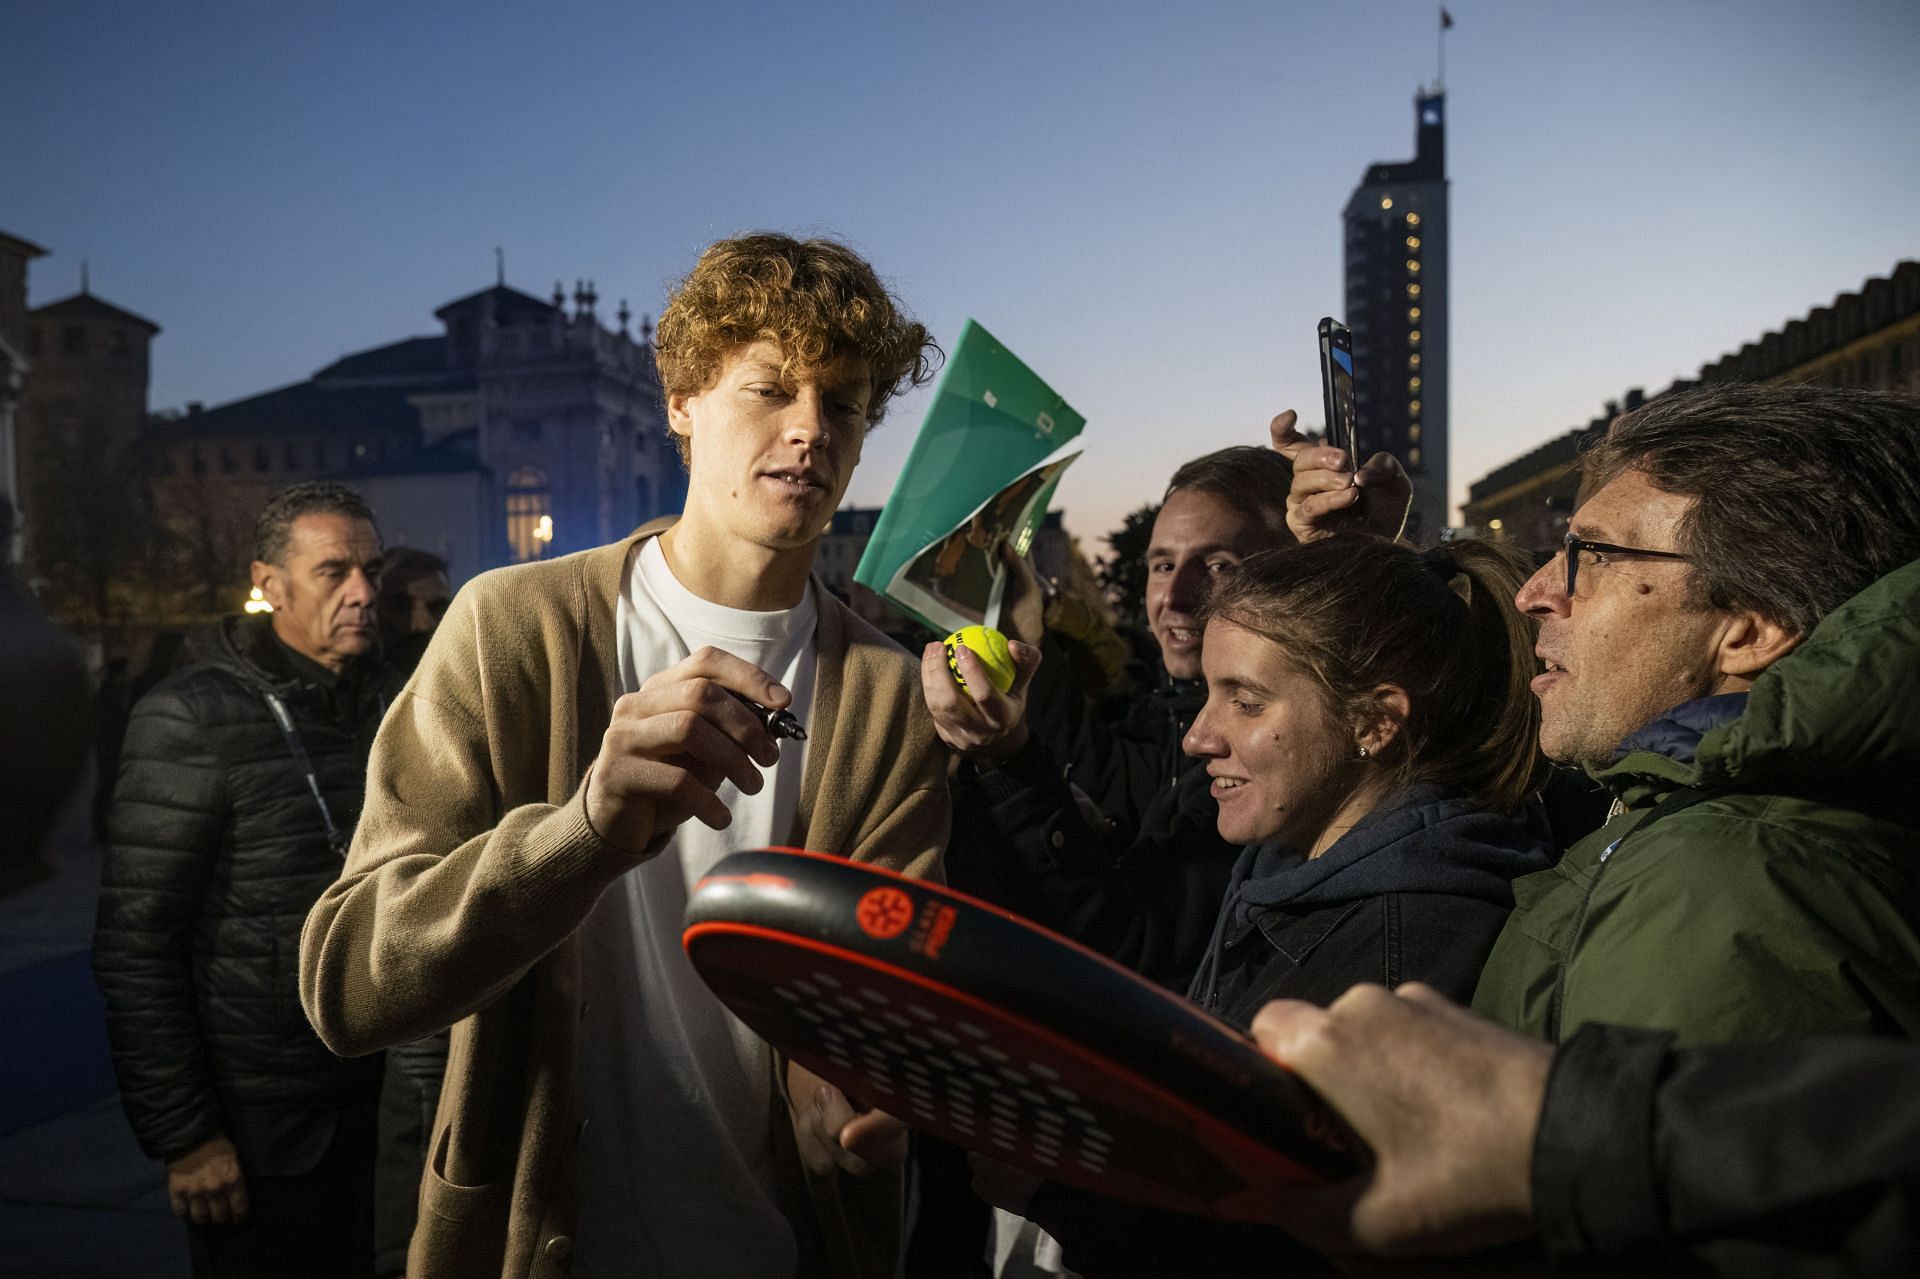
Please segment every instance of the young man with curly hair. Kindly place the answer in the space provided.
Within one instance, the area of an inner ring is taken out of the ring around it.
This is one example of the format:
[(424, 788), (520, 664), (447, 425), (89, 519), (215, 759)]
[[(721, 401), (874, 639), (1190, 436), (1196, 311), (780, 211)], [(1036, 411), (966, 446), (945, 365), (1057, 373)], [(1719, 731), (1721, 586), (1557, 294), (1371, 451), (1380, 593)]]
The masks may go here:
[[(461, 591), (376, 741), (365, 811), (342, 876), (311, 913), (301, 947), (302, 998), (317, 1030), (337, 1053), (359, 1054), (453, 1025), (449, 1064), (408, 1264), (410, 1275), (886, 1275), (897, 1259), (904, 1128), (880, 1112), (857, 1114), (845, 1096), (777, 1056), (727, 1013), (692, 973), (678, 942), (689, 887), (725, 852), (770, 844), (800, 845), (918, 874), (934, 868), (948, 834), (945, 768), (907, 656), (810, 578), (814, 550), (891, 395), (929, 377), (931, 343), (859, 257), (838, 244), (761, 233), (711, 245), (671, 300), (658, 331), (669, 424), (690, 471), (686, 511), (612, 546), (481, 575)], [(741, 698), (798, 715), (808, 739), (777, 742)]]

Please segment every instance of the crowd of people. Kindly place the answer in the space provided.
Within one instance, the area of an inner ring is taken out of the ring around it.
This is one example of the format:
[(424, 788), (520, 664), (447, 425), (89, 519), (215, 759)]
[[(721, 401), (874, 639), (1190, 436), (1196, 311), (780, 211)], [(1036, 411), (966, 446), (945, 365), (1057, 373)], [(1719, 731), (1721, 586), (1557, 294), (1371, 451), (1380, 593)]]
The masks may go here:
[[(294, 485), (260, 512), (252, 577), (273, 612), (230, 619), (193, 657), (130, 697), (114, 749), (95, 960), (126, 1114), (188, 1224), (196, 1275), (987, 1276), (998, 1266), (1103, 1277), (1232, 1273), (1905, 1273), (1920, 1254), (1920, 818), (1909, 790), (1920, 741), (1920, 402), (1807, 386), (1719, 386), (1661, 397), (1618, 419), (1585, 458), (1584, 499), (1546, 563), (1473, 539), (1421, 549), (1400, 540), (1411, 488), (1398, 463), (1313, 444), (1283, 412), (1262, 441), (1195, 458), (1170, 477), (1145, 554), (1152, 676), (1123, 677), (1124, 640), (1091, 608), (1010, 555), (1004, 621), (1017, 676), (1000, 692), (975, 654), (930, 643), (916, 662), (811, 575), (817, 545), (892, 397), (932, 376), (939, 352), (865, 261), (840, 244), (760, 233), (710, 245), (661, 315), (657, 353), (669, 425), (689, 473), (685, 510), (606, 547), (482, 574), (452, 594), (443, 561), (382, 546), (375, 512), (339, 484)], [(925, 1137), (785, 1058), (724, 1011), (679, 948), (689, 889), (730, 850), (791, 844), (948, 882), (1034, 918), (1236, 1024), (1337, 1108), (1374, 1151), (1363, 1176), (1276, 1197), (1266, 1223), (1204, 1222), (1041, 1181)], [(807, 738), (778, 741), (748, 703), (794, 713)]]

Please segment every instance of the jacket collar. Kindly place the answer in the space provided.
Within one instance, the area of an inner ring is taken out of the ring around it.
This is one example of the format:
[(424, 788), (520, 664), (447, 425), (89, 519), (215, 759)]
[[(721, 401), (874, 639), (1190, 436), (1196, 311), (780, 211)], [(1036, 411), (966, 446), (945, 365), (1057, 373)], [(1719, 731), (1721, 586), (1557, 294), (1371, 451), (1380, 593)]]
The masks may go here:
[(1627, 737), (1616, 749), (1613, 761), (1617, 763), (1635, 752), (1649, 751), (1681, 764), (1694, 764), (1700, 740), (1709, 732), (1739, 717), (1745, 710), (1749, 695), (1743, 691), (1694, 699), (1678, 705)]
[(1399, 798), (1371, 812), (1316, 859), (1308, 860), (1294, 850), (1278, 844), (1254, 845), (1242, 850), (1229, 891), (1228, 942), (1275, 909), (1315, 908), (1396, 892), (1439, 893), (1511, 905), (1511, 879), (1551, 865), (1550, 838), (1541, 808), (1532, 802), (1514, 815), (1493, 812), (1458, 788), (1426, 784), (1409, 787)]

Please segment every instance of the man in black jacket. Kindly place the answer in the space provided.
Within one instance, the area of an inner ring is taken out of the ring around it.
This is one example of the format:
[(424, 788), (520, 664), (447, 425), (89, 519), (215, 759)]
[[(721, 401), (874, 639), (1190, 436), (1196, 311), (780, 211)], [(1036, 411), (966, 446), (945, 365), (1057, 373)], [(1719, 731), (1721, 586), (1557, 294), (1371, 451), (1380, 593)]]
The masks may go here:
[(382, 1070), (379, 1056), (343, 1062), (325, 1049), (304, 1016), (297, 989), (298, 939), (307, 911), (336, 875), (362, 801), (367, 757), (382, 711), (374, 605), (383, 549), (371, 512), (355, 493), (337, 484), (305, 483), (276, 494), (258, 516), (252, 577), (273, 613), (227, 619), (200, 659), (157, 686), (132, 710), (113, 798), (94, 956), (123, 1103), (142, 1148), (166, 1164), (173, 1210), (188, 1221), (196, 1275), (365, 1274), (371, 1266), (371, 1140)]

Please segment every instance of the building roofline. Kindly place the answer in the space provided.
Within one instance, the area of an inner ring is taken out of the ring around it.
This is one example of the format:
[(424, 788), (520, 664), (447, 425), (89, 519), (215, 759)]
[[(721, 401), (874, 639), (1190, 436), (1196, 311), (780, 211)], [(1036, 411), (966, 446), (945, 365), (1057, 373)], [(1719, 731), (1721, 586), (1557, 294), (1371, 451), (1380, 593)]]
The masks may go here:
[(17, 255), (30, 260), (48, 255), (49, 250), (23, 238), (0, 231), (0, 248), (10, 249)]
[(62, 299), (30, 309), (28, 313), (29, 318), (63, 314), (78, 310), (97, 314), (105, 313), (115, 318), (138, 325), (148, 330), (149, 336), (156, 335), (162, 331), (158, 324), (124, 308), (108, 302), (93, 294), (84, 291)]

